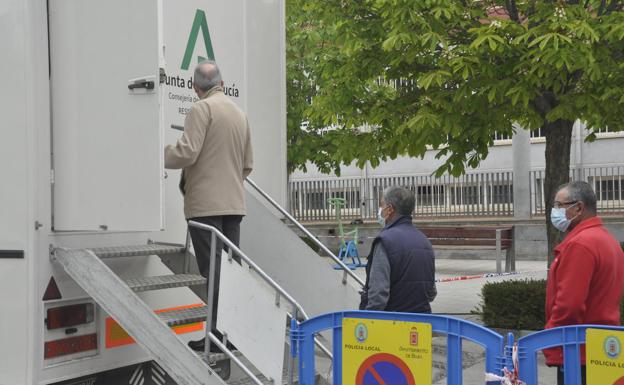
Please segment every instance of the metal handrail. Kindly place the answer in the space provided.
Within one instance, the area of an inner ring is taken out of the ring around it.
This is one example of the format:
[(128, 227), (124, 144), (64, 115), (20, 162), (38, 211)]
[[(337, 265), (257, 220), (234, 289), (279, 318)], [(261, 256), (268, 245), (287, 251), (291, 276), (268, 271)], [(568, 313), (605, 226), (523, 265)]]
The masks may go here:
[(340, 266), (343, 271), (343, 284), (346, 284), (347, 275), (351, 276), (362, 287), (364, 287), (364, 281), (359, 277), (341, 260), (326, 246), (321, 242), (308, 230), (287, 211), (282, 207), (270, 196), (264, 191), (254, 182), (250, 179), (246, 178), (247, 183), (254, 188), (257, 192), (301, 231), (318, 246), (331, 258)]
[[(302, 306), (284, 289), (267, 274), (249, 257), (215, 227), (190, 220), (188, 224), (189, 227), (193, 227), (208, 231), (212, 234), (211, 251), (211, 264), (210, 268), (211, 282), (214, 282), (214, 278), (212, 275), (214, 272), (214, 256), (217, 236), (224, 244), (228, 246), (228, 258), (231, 258), (232, 251), (242, 259), (267, 283), (276, 290), (280, 297), (284, 297), (295, 309), (295, 314), (290, 316), (296, 318), (299, 313), (307, 321), (309, 317)], [(317, 345), (329, 358), (333, 357), (329, 349), (315, 339)], [(208, 298), (208, 311), (212, 312), (212, 297), (210, 292)], [(207, 323), (209, 324), (213, 321), (209, 317)], [(208, 332), (211, 328), (207, 327)], [(208, 341), (206, 345), (208, 348)]]
[(264, 385), (260, 379), (237, 357), (228, 349), (227, 349), (226, 345), (221, 342), (215, 335), (208, 331), (208, 336), (211, 342), (213, 343), (226, 354), (226, 356), (235, 362), (240, 369), (244, 371), (247, 376), (251, 378), (253, 382), (257, 385)]

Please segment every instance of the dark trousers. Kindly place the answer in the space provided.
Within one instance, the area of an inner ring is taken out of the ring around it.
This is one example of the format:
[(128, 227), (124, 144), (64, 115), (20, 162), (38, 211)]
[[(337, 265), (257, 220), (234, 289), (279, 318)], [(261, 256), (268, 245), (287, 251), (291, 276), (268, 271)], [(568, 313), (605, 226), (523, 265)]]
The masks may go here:
[[(198, 266), (201, 275), (209, 279), (210, 271), (211, 232), (193, 227), (188, 227), (195, 252)], [(228, 215), (226, 216), (214, 216), (190, 218), (189, 220), (212, 226), (216, 228), (238, 247), (240, 239), (240, 224), (243, 216), (237, 215)], [(216, 252), (215, 257), (215, 273), (212, 320), (212, 331), (219, 339), (222, 335), (216, 330), (216, 326), (220, 279), (220, 275), (221, 253), (223, 249), (223, 242), (217, 238)], [(236, 261), (240, 263), (240, 257), (233, 256)]]
[[(557, 385), (565, 385), (564, 380), (564, 378), (563, 367), (557, 367)], [(586, 366), (582, 364), (581, 369), (581, 373), (582, 385), (586, 385)]]

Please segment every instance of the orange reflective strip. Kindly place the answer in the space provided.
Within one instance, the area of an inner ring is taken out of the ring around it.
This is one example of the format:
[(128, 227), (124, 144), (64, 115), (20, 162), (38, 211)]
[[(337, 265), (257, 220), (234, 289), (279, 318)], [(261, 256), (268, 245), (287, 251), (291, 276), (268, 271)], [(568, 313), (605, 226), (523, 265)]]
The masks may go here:
[[(135, 342), (133, 338), (129, 336), (127, 332), (111, 317), (107, 317), (105, 320), (105, 347), (108, 349), (126, 345), (134, 344)], [(171, 329), (177, 334), (184, 334), (204, 330), (204, 322), (198, 322), (189, 324), (174, 326)], [(188, 305), (162, 309), (156, 310), (155, 313), (161, 313), (171, 311), (180, 310), (204, 306), (204, 304), (195, 304), (191, 305)]]

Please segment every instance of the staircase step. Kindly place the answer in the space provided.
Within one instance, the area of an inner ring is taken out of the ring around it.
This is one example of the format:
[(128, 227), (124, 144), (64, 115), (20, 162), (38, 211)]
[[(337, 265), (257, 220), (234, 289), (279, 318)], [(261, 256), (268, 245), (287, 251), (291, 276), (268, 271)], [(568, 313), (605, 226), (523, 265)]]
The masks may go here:
[(185, 253), (185, 245), (158, 244), (154, 243), (155, 244), (150, 244), (130, 246), (120, 246), (110, 247), (90, 248), (91, 251), (100, 258), (108, 258), (131, 257), (135, 256), (158, 255), (160, 256), (170, 254)]
[[(54, 258), (79, 285), (120, 324), (158, 365), (170, 375), (175, 383), (184, 384), (225, 385), (224, 381), (208, 366), (187, 347), (170, 329), (167, 324), (177, 325), (183, 317), (185, 322), (192, 322), (191, 313), (184, 317), (179, 313), (162, 314), (162, 319), (116, 275), (105, 263), (92, 252), (82, 249), (76, 250), (59, 248), (52, 251)], [(202, 317), (195, 317), (197, 321), (205, 318), (205, 310)], [(201, 309), (194, 308), (193, 313), (201, 312)]]
[(135, 292), (139, 292), (171, 288), (180, 287), (184, 287), (196, 285), (205, 285), (208, 280), (200, 275), (186, 274), (178, 274), (176, 275), (167, 275), (132, 278), (125, 280), (126, 284)]
[(201, 307), (196, 307), (185, 309), (171, 311), (158, 313), (158, 314), (163, 321), (167, 323), (168, 326), (175, 326), (187, 324), (191, 323), (202, 322), (206, 321), (208, 310), (208, 306), (199, 306)]

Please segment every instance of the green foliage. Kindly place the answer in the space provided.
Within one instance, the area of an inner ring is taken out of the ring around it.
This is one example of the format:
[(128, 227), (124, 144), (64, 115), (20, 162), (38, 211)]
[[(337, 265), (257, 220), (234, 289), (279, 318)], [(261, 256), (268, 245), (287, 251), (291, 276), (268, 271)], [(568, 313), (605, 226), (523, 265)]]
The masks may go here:
[[(484, 326), (516, 330), (542, 330), (545, 324), (545, 312), (546, 280), (531, 280), (527, 279), (487, 283), (482, 287), (481, 296), (482, 302), (478, 310), (482, 315)], [(624, 301), (620, 303), (621, 324), (624, 325)]]
[(545, 324), (545, 306), (546, 280), (513, 280), (503, 282), (487, 283), (483, 286), (481, 294), (482, 300), (481, 308), (482, 318), (485, 326), (517, 330), (542, 330)]
[(443, 164), (437, 173), (462, 174), (467, 167), (476, 167), (487, 155), (494, 131), (512, 133), (515, 122), (526, 129), (542, 128), (549, 122), (582, 119), (591, 127), (624, 128), (624, 59), (624, 14), (620, 1), (518, 1), (408, 0), (327, 0), (323, 1), (287, 0), (287, 61), (289, 170), (304, 168), (308, 159), (325, 172), (340, 172), (340, 165), (355, 162), (360, 166), (403, 155), (422, 157), (429, 148), (436, 149)]

